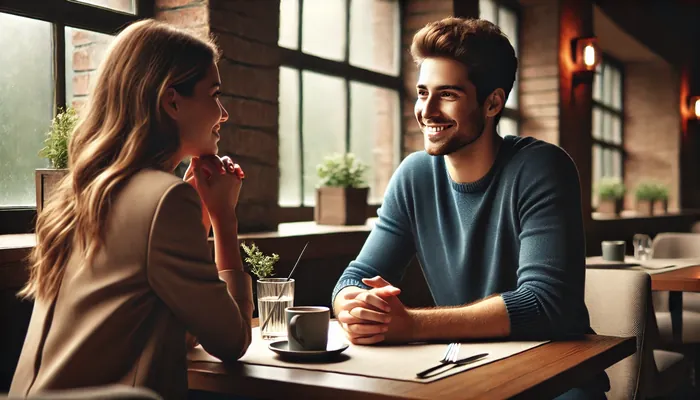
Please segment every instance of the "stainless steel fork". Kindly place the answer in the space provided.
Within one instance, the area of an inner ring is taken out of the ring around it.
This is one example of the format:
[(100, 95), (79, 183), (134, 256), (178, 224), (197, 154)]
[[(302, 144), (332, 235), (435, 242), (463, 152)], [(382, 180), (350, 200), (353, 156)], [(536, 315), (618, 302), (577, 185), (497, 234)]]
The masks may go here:
[(461, 343), (450, 343), (447, 348), (442, 359), (440, 360), (440, 364), (417, 373), (416, 376), (420, 378), (424, 377), (432, 372), (437, 370), (442, 367), (449, 364), (456, 362), (461, 347)]

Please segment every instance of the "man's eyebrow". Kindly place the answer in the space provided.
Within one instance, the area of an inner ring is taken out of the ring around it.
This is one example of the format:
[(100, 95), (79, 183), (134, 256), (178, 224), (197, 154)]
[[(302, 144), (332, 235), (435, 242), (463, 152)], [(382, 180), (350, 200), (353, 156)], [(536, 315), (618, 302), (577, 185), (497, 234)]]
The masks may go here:
[[(466, 91), (463, 87), (456, 85), (440, 85), (435, 88), (435, 90), (454, 90), (466, 93)], [(420, 84), (416, 86), (418, 90), (419, 89), (427, 90), (427, 86)]]

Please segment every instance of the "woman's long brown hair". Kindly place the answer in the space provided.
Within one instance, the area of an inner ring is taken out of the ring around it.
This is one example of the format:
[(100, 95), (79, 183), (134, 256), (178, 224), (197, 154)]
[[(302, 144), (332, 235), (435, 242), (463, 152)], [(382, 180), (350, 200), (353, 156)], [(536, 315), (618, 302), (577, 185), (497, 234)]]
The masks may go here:
[(179, 135), (176, 126), (161, 106), (162, 96), (169, 87), (175, 87), (183, 95), (191, 95), (195, 84), (203, 78), (212, 64), (218, 62), (218, 50), (213, 43), (155, 20), (144, 20), (135, 23), (123, 30), (113, 41), (101, 66), (86, 109), (71, 138), (69, 145), (69, 173), (61, 182), (38, 218), (36, 228), (37, 244), (30, 255), (30, 280), (18, 295), (27, 298), (48, 299), (58, 292), (68, 260), (73, 251), (80, 251), (84, 267), (88, 267), (97, 251), (104, 242), (105, 227), (113, 199), (125, 182), (138, 171), (148, 168), (165, 169), (174, 167), (171, 163), (179, 148)]

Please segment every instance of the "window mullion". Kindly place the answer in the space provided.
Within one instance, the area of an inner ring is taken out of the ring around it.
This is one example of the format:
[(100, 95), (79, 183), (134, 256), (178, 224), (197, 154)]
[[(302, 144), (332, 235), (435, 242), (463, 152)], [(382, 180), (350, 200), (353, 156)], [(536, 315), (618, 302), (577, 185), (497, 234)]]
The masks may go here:
[(55, 113), (58, 113), (58, 109), (65, 109), (67, 100), (66, 97), (66, 72), (65, 67), (66, 63), (65, 54), (65, 26), (61, 23), (55, 23), (52, 25), (53, 31), (54, 69), (54, 81), (55, 85), (54, 92), (54, 99)]
[[(345, 151), (346, 153), (350, 152), (351, 139), (350, 135), (351, 121), (351, 102), (350, 83), (350, 79), (346, 77), (345, 80), (345, 92), (346, 110), (345, 133)], [(346, 34), (345, 57), (345, 63), (350, 64), (350, 20), (351, 0), (346, 0), (345, 19)]]

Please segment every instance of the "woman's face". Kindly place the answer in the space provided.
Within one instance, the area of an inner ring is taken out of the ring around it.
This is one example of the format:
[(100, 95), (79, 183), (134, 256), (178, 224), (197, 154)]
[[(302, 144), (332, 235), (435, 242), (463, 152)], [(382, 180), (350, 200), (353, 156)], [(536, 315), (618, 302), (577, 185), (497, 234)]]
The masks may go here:
[(229, 115), (220, 102), (219, 98), (221, 85), (219, 73), (217, 66), (212, 64), (207, 71), (205, 77), (195, 84), (193, 94), (189, 96), (182, 95), (176, 92), (172, 94), (172, 108), (169, 113), (177, 123), (180, 136), (180, 156), (187, 157), (218, 154), (219, 131), (222, 123), (228, 120)]

